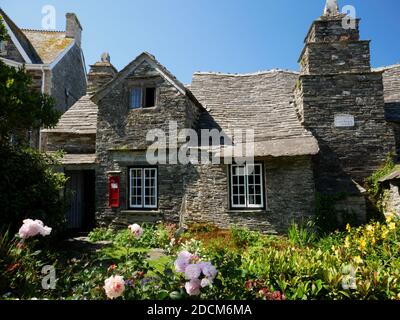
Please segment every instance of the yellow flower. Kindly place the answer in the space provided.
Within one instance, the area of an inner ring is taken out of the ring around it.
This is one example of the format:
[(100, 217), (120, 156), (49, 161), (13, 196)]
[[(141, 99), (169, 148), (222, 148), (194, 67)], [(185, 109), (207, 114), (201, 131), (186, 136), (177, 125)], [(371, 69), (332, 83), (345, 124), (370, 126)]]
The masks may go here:
[(359, 248), (360, 250), (364, 250), (365, 249), (367, 244), (364, 238), (361, 238), (359, 242)]
[(345, 239), (345, 245), (344, 243), (345, 248), (350, 248), (350, 238), (347, 236)]
[(367, 227), (367, 231), (371, 233), (374, 232), (374, 226), (372, 225), (368, 225)]
[(386, 239), (389, 232), (386, 228), (382, 228), (382, 234), (381, 235), (382, 239)]
[(389, 230), (393, 231), (394, 230), (396, 229), (396, 224), (393, 222), (389, 223), (388, 226)]
[(357, 264), (362, 264), (363, 262), (363, 261), (360, 256), (357, 256), (353, 258), (353, 261)]
[(386, 217), (386, 222), (388, 223), (392, 222), (393, 218), (393, 215), (392, 214), (388, 214)]
[(347, 224), (346, 226), (346, 230), (349, 232), (351, 232), (351, 228), (350, 224)]

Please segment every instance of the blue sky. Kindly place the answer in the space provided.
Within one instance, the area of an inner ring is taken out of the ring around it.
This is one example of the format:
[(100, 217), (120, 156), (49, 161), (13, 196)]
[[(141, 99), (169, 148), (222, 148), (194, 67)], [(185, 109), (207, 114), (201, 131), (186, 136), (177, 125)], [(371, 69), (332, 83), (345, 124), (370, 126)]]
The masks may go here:
[[(251, 72), (276, 68), (298, 70), (297, 60), (302, 49), (304, 38), (312, 21), (321, 15), (326, 0), (133, 0), (117, 0), (111, 1), (93, 0), (2, 0), (0, 5), (20, 27), (31, 28), (41, 28), (43, 5), (54, 5), (57, 13), (57, 29), (65, 30), (65, 12), (76, 12), (84, 28), (83, 39), (83, 47), (87, 64), (96, 62), (103, 51), (108, 51), (116, 68), (121, 69), (144, 50), (151, 53), (184, 83), (190, 83), (194, 71), (213, 71), (238, 73)], [(357, 11), (357, 16), (361, 18), (361, 32), (363, 39), (372, 39), (372, 66), (380, 66), (400, 63), (400, 25), (398, 18), (400, 7), (400, 0), (339, 0), (339, 5), (353, 5)]]

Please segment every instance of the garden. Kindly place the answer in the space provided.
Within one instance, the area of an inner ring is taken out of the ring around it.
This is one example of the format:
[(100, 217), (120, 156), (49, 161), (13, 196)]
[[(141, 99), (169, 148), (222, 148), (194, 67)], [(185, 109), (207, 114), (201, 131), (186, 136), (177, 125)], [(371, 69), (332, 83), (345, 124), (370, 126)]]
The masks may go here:
[(229, 230), (222, 230), (207, 224), (191, 225), (178, 237), (177, 226), (172, 224), (142, 225), (135, 224), (124, 230), (95, 229), (88, 235), (87, 244), (84, 248), (72, 250), (58, 237), (52, 235), (52, 229), (39, 220), (25, 220), (16, 235), (4, 233), (0, 241), (0, 299), (101, 300), (110, 299), (139, 300), (148, 299), (165, 300), (198, 299), (233, 300), (400, 300), (400, 220), (394, 216), (388, 216), (385, 221), (378, 221), (359, 227), (346, 226), (346, 230), (319, 237), (312, 226), (293, 225), (286, 236), (273, 236), (234, 227)]

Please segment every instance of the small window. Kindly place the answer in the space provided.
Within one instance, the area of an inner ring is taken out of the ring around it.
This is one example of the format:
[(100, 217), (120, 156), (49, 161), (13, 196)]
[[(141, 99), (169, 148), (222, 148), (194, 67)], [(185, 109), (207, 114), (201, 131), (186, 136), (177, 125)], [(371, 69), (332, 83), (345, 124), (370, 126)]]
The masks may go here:
[(0, 41), (0, 54), (4, 55), (5, 54), (7, 53), (6, 49), (7, 43), (6, 41)]
[(131, 168), (129, 171), (130, 186), (129, 191), (129, 207), (133, 209), (156, 209), (158, 200), (157, 191), (157, 168)]
[(141, 88), (137, 87), (131, 89), (131, 101), (130, 105), (131, 109), (148, 108), (153, 107), (155, 106), (156, 94), (156, 89), (152, 87), (148, 88)]
[(236, 209), (263, 208), (265, 203), (263, 181), (263, 168), (262, 164), (254, 164), (250, 165), (232, 165), (230, 170), (231, 208)]

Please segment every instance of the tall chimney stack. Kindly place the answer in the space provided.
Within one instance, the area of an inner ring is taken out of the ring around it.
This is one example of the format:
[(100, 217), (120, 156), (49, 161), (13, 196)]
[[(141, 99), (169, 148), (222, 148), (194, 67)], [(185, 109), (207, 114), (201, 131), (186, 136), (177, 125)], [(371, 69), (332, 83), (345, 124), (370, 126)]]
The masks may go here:
[(87, 93), (92, 94), (96, 93), (99, 89), (109, 82), (116, 76), (118, 72), (115, 68), (110, 61), (110, 55), (107, 53), (103, 53), (101, 56), (101, 60), (90, 66), (91, 67), (88, 76), (88, 86)]
[(83, 29), (75, 13), (67, 13), (66, 16), (66, 37), (69, 38), (75, 39), (76, 42), (79, 47), (81, 46), (82, 32)]

